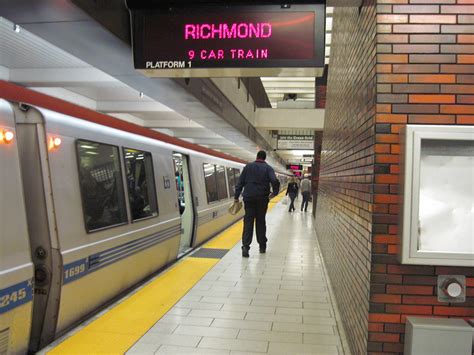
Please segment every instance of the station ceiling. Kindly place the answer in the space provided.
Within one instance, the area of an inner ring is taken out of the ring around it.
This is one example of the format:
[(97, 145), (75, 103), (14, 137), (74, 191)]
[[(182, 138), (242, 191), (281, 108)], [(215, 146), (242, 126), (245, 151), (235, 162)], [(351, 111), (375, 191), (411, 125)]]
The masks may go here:
[(112, 76), (42, 39), (21, 27), (15, 31), (15, 26), (12, 22), (0, 17), (0, 78), (15, 82), (40, 92), (63, 99), (76, 104), (173, 136), (247, 160), (254, 159), (255, 144), (223, 124), (213, 124), (217, 132), (220, 128), (226, 131), (225, 137), (209, 129), (161, 102), (132, 87)]

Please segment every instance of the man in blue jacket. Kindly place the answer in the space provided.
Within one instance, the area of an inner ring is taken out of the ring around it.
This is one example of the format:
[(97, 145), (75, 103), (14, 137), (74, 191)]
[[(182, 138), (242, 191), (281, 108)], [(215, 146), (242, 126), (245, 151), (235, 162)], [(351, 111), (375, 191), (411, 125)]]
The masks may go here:
[[(242, 257), (249, 257), (249, 250), (252, 241), (254, 220), (256, 225), (256, 234), (260, 249), (260, 253), (265, 253), (267, 240), (266, 235), (266, 223), (265, 218), (267, 210), (269, 199), (278, 194), (280, 185), (278, 180), (272, 167), (265, 162), (266, 156), (265, 150), (257, 152), (257, 160), (246, 165), (241, 173), (239, 181), (235, 188), (235, 193), (234, 198), (237, 202), (243, 189), (243, 198), (245, 209), (243, 234), (242, 237)], [(272, 192), (270, 195), (270, 183), (272, 187)]]

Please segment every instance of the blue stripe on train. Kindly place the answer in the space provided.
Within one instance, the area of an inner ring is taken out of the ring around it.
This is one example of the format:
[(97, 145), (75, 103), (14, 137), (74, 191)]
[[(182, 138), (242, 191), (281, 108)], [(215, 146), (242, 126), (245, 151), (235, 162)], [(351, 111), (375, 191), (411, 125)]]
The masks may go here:
[(166, 229), (156, 234), (125, 243), (89, 256), (89, 257), (72, 262), (63, 266), (63, 284), (67, 284), (85, 276), (101, 268), (109, 265), (150, 247), (160, 242), (179, 234), (180, 230), (180, 226), (178, 225)]
[(0, 314), (2, 314), (31, 301), (33, 296), (33, 284), (32, 280), (27, 280), (4, 289), (0, 289)]
[(146, 249), (152, 246), (172, 237), (178, 233), (173, 232), (166, 235), (161, 235), (155, 238), (151, 239), (139, 244), (135, 244), (125, 250), (121, 250), (113, 255), (107, 255), (103, 256), (98, 254), (93, 255), (94, 259), (94, 265), (92, 262), (92, 255), (89, 260), (90, 270), (93, 271), (103, 267), (120, 260), (139, 251)]

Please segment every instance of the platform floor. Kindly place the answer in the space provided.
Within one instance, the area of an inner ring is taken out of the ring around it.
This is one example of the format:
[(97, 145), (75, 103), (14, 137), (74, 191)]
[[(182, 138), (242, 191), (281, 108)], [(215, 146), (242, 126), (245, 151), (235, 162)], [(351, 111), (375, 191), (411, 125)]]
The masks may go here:
[[(259, 254), (257, 241), (252, 244), (249, 258), (242, 258), (239, 241), (243, 222), (238, 223), (207, 244), (195, 254), (187, 258), (108, 310), (59, 341), (46, 351), (51, 354), (96, 353), (163, 354), (345, 354), (344, 339), (328, 285), (315, 234), (311, 212), (287, 212), (287, 207), (280, 202), (267, 214), (267, 235), (269, 240), (266, 254)], [(194, 274), (187, 275), (190, 268)]]

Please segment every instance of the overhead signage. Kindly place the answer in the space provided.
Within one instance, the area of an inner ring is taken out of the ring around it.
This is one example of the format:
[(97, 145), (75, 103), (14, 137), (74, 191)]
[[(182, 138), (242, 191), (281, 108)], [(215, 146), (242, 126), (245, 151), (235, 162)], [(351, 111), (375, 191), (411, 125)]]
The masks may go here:
[(278, 135), (277, 145), (277, 149), (282, 150), (314, 150), (314, 136), (308, 135)]
[(200, 77), (218, 76), (223, 77), (279, 75), (297, 75), (314, 76), (321, 75), (324, 67), (325, 47), (325, 4), (313, 5), (292, 5), (288, 8), (284, 8), (280, 5), (210, 6), (144, 9), (132, 9), (133, 52), (135, 68), (149, 76), (158, 77)]
[(297, 171), (302, 170), (303, 168), (303, 166), (298, 164), (287, 164), (286, 167), (288, 170)]
[(293, 175), (299, 177), (302, 175), (303, 166), (298, 164), (287, 164), (286, 167), (288, 170), (292, 171)]

